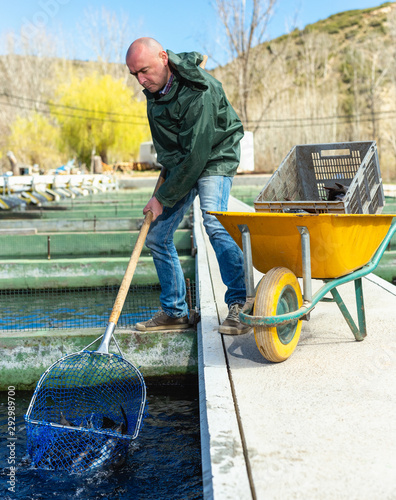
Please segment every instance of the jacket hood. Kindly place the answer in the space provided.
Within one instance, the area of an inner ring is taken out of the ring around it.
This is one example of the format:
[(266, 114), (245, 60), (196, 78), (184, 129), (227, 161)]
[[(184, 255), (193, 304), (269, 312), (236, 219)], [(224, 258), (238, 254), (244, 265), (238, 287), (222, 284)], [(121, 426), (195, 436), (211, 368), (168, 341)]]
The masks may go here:
[(169, 50), (167, 50), (169, 60), (171, 67), (175, 69), (183, 79), (207, 88), (208, 84), (206, 77), (207, 73), (197, 66), (203, 61), (203, 56), (197, 52), (185, 52), (176, 54)]
[[(202, 69), (198, 67), (203, 60), (203, 56), (197, 52), (185, 52), (176, 54), (169, 50), (167, 52), (170, 66), (175, 71), (176, 80), (183, 79), (190, 82), (194, 86), (198, 87), (203, 90), (207, 90), (209, 87), (209, 83), (210, 75)], [(154, 100), (160, 97), (158, 93), (153, 94), (145, 88), (143, 92), (146, 96), (148, 100)], [(165, 96), (160, 98), (165, 101), (169, 100), (172, 96), (172, 91)]]

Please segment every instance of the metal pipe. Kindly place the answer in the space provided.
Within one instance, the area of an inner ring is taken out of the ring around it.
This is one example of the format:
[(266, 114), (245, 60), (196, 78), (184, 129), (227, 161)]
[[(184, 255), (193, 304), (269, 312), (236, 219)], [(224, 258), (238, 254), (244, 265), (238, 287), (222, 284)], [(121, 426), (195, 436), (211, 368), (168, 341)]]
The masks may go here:
[(359, 326), (360, 338), (357, 338), (357, 340), (362, 340), (367, 334), (364, 303), (363, 294), (362, 280), (363, 279), (359, 278), (354, 281), (355, 287), (355, 292), (357, 308), (358, 322)]
[(312, 294), (311, 271), (311, 267), (310, 244), (310, 235), (308, 230), (306, 226), (299, 227), (298, 225), (297, 229), (299, 230), (301, 237), (302, 259), (303, 285), (303, 291), (304, 301), (311, 303), (312, 301)]
[(237, 226), (241, 232), (242, 236), (242, 243), (244, 259), (244, 270), (245, 276), (246, 292), (247, 298), (255, 296), (254, 287), (253, 267), (252, 258), (252, 254), (250, 232), (248, 226), (244, 224)]
[(193, 309), (192, 308), (192, 301), (191, 290), (191, 286), (190, 279), (188, 278), (185, 279), (186, 283), (186, 294), (187, 302), (189, 310)]

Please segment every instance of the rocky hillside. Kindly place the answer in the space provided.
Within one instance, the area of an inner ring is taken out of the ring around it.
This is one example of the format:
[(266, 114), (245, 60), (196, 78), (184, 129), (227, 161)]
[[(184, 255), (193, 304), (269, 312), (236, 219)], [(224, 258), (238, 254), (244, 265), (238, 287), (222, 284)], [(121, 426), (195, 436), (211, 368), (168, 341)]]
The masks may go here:
[[(370, 140), (376, 140), (379, 148), (382, 174), (386, 181), (396, 180), (396, 3), (391, 2), (375, 8), (342, 12), (261, 45), (254, 50), (260, 51), (259, 64), (254, 86), (249, 93), (249, 115), (245, 128), (255, 132), (256, 170), (273, 171), (294, 145), (302, 144)], [(238, 89), (236, 85), (235, 68), (232, 64), (215, 70), (214, 74), (221, 80), (231, 101), (238, 108)]]

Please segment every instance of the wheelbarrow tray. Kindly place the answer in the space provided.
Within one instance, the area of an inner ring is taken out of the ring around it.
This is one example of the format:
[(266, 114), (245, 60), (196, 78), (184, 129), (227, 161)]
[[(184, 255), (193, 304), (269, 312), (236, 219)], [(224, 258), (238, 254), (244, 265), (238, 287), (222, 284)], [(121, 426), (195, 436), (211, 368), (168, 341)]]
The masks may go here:
[(242, 238), (239, 226), (246, 225), (249, 229), (251, 240), (253, 266), (262, 273), (267, 273), (270, 269), (280, 266), (288, 268), (298, 277), (303, 277), (302, 262), (301, 236), (298, 227), (306, 227), (310, 233), (311, 263), (311, 277), (317, 279), (337, 278), (348, 274), (366, 265), (372, 258), (386, 235), (395, 215), (361, 214), (326, 214), (227, 212), (209, 212), (215, 215), (242, 250)]

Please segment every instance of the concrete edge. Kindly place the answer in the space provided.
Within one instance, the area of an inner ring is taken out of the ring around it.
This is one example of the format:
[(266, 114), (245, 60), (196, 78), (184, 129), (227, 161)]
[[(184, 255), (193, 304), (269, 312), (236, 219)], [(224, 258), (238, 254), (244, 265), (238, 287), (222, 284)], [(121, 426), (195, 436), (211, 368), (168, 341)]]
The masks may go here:
[(380, 277), (372, 273), (371, 273), (367, 275), (363, 278), (374, 283), (396, 296), (396, 286)]
[(219, 318), (224, 319), (224, 308), (227, 309), (224, 303), (220, 313), (219, 308), (220, 304), (216, 296), (216, 290), (219, 285), (218, 276), (213, 276), (210, 261), (214, 257), (209, 254), (212, 249), (208, 242), (203, 226), (198, 201), (194, 201), (194, 237), (198, 250), (196, 267), (197, 271), (198, 294), (201, 313), (201, 321), (198, 327), (198, 365), (200, 396), (200, 413), (202, 466), (204, 499), (235, 498), (248, 498), (247, 494), (251, 489), (244, 455), (244, 451), (223, 344), (222, 337), (218, 332)]

